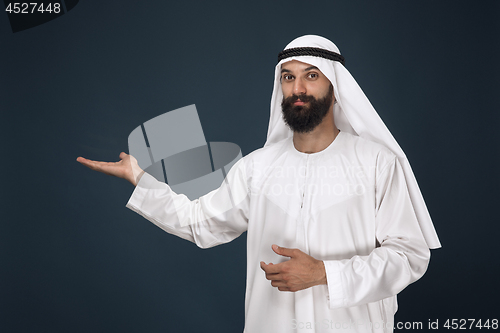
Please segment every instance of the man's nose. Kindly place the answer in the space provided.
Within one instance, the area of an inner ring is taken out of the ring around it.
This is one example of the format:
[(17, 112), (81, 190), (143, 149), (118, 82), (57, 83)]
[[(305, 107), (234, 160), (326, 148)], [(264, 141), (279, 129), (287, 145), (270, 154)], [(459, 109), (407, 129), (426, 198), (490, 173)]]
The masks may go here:
[(306, 94), (306, 90), (305, 86), (302, 81), (303, 80), (298, 79), (294, 81), (293, 93), (296, 95), (299, 95)]

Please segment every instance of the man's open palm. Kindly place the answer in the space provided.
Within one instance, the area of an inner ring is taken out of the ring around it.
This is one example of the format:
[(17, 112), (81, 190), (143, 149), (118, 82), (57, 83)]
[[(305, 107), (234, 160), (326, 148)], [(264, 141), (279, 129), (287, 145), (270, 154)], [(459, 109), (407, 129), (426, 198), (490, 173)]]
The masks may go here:
[(80, 157), (77, 158), (77, 161), (93, 170), (101, 172), (110, 175), (125, 179), (131, 183), (136, 186), (139, 179), (143, 172), (143, 171), (139, 166), (137, 161), (134, 157), (123, 152), (121, 152), (119, 156), (121, 161), (115, 162), (107, 162), (95, 161)]

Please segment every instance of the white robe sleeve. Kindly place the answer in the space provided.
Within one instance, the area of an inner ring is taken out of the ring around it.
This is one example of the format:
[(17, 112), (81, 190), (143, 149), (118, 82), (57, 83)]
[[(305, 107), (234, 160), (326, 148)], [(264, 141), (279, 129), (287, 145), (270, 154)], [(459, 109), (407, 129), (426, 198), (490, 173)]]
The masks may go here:
[(402, 168), (395, 157), (393, 161), (377, 176), (376, 185), (376, 205), (375, 209), (376, 239), (379, 246), (366, 256), (355, 256), (350, 259), (340, 260), (325, 260), (324, 263), (327, 276), (327, 282), (330, 308), (350, 307), (381, 300), (396, 295), (408, 285), (419, 279), (426, 271), (430, 257), (430, 252), (421, 231), (408, 193)]
[(158, 181), (149, 174), (144, 173), (136, 187), (126, 206), (144, 217), (165, 231), (172, 234), (195, 243), (202, 248), (207, 248), (231, 241), (247, 230), (248, 213), (248, 188), (246, 184), (246, 177), (243, 159), (240, 159), (231, 169), (221, 187), (191, 202), (185, 195), (175, 193), (167, 184)]

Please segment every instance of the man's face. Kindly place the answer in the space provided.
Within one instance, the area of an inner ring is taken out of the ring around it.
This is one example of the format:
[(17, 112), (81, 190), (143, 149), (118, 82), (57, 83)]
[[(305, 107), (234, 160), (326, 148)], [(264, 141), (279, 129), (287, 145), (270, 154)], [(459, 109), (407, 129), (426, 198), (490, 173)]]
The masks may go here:
[(294, 60), (282, 64), (281, 72), (281, 78), (283, 97), (282, 108), (284, 121), (294, 132), (305, 133), (312, 131), (318, 125), (319, 125), (330, 110), (334, 99), (333, 94), (333, 86), (323, 73), (319, 69), (312, 65)]

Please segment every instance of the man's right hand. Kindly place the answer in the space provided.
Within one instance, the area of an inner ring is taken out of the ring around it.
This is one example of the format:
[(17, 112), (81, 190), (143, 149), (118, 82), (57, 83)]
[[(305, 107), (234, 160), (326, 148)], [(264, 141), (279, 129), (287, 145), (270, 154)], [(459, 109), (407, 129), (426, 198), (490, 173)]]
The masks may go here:
[(93, 170), (128, 180), (131, 183), (136, 186), (141, 177), (144, 172), (139, 166), (137, 161), (134, 157), (123, 152), (119, 154), (120, 160), (119, 162), (103, 162), (90, 160), (82, 157), (78, 157), (77, 161)]

